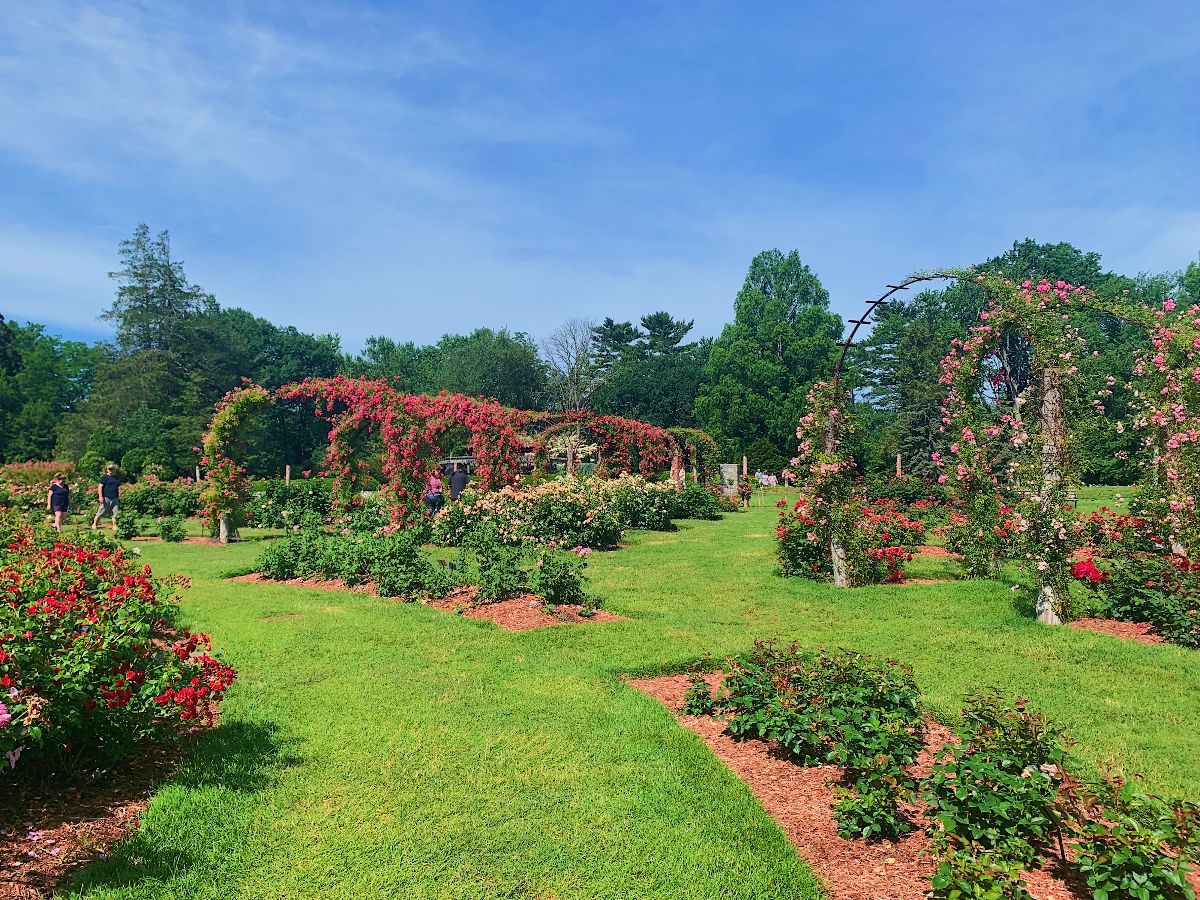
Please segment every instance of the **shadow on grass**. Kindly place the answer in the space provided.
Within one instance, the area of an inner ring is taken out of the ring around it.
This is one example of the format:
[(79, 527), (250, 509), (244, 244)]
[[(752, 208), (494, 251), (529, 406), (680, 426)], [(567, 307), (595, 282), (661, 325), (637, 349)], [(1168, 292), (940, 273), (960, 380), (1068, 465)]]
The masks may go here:
[(175, 775), (161, 786), (148, 815), (150, 826), (133, 833), (113, 849), (111, 858), (98, 860), (69, 876), (59, 885), (60, 897), (85, 897), (94, 889), (135, 889), (137, 896), (160, 896), (154, 886), (186, 879), (189, 872), (203, 866), (208, 884), (222, 877), (221, 862), (243, 838), (237, 815), (216, 822), (208, 821), (214, 806), (243, 810), (255, 802), (251, 796), (269, 788), (283, 770), (303, 762), (300, 756), (290, 752), (277, 726), (268, 723), (226, 722), (202, 736)]

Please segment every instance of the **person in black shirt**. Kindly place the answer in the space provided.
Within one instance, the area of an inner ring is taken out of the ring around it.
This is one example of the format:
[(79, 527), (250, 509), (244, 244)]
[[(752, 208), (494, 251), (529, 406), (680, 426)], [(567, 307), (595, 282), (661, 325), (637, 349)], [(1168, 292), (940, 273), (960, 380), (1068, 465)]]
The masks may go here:
[(116, 466), (110, 463), (106, 468), (106, 474), (100, 478), (97, 490), (100, 505), (92, 524), (92, 529), (95, 530), (98, 526), (100, 519), (104, 517), (112, 517), (112, 527), (115, 532), (119, 505), (119, 492), (120, 482), (116, 474)]
[(53, 515), (53, 527), (60, 533), (67, 514), (69, 503), (69, 489), (65, 483), (65, 476), (58, 472), (52, 478), (47, 497), (47, 511)]
[(450, 491), (450, 499), (454, 501), (458, 500), (463, 491), (467, 486), (469, 481), (469, 477), (464, 464), (458, 463), (455, 468), (449, 479)]

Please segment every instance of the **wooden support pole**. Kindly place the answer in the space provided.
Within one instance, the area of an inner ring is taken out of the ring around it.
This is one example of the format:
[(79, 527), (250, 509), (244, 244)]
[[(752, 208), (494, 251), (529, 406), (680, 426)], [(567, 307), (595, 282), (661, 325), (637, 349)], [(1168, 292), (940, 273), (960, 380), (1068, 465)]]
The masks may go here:
[[(1062, 512), (1050, 509), (1066, 464), (1066, 425), (1062, 382), (1063, 374), (1061, 370), (1048, 367), (1042, 371), (1042, 389), (1040, 417), (1042, 437), (1041, 460), (1041, 514), (1044, 519), (1053, 512)], [(1058, 596), (1058, 587), (1048, 579), (1039, 578), (1039, 588), (1036, 606), (1036, 618), (1039, 623), (1050, 625), (1062, 625), (1058, 612), (1066, 598)]]
[(291, 473), (291, 465), (286, 463), (285, 468), (285, 485), (290, 485)]
[(896, 454), (895, 469), (895, 473), (897, 478), (903, 477), (902, 458), (902, 454), (898, 453)]

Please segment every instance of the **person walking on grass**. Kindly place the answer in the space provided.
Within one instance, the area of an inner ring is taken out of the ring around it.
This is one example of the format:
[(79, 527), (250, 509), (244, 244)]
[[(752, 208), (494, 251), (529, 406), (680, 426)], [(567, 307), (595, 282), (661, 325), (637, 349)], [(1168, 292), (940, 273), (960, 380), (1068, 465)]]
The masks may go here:
[(120, 481), (116, 474), (116, 466), (110, 463), (106, 468), (106, 472), (99, 480), (97, 494), (100, 504), (91, 526), (94, 531), (98, 526), (101, 518), (111, 517), (112, 527), (115, 532), (119, 507), (119, 497)]
[(426, 481), (424, 498), (430, 516), (435, 515), (443, 506), (443, 483), (436, 469), (432, 470)]
[(469, 476), (467, 472), (466, 467), (463, 463), (458, 463), (449, 478), (450, 497), (451, 501), (457, 501), (467, 486), (469, 481)]
[(56, 473), (53, 477), (50, 484), (47, 497), (47, 512), (53, 515), (53, 528), (60, 533), (68, 512), (69, 500), (69, 489), (65, 483), (65, 476), (61, 473)]

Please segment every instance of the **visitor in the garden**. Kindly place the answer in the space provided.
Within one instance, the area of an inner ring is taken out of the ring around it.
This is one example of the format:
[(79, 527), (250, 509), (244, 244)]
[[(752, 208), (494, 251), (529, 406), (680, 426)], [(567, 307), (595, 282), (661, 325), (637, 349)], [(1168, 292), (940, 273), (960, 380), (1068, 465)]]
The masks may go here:
[(430, 515), (435, 515), (442, 507), (444, 499), (443, 496), (443, 483), (436, 470), (430, 472), (426, 482), (425, 501)]
[(115, 532), (119, 507), (119, 499), (120, 481), (116, 473), (116, 465), (109, 464), (104, 475), (100, 477), (97, 492), (100, 504), (92, 524), (93, 531), (97, 528), (101, 519), (111, 517), (112, 527)]
[(469, 481), (469, 477), (464, 464), (458, 463), (449, 478), (450, 497), (451, 501), (457, 501), (467, 486)]
[(53, 477), (50, 484), (47, 497), (47, 511), (53, 515), (53, 526), (57, 532), (61, 532), (63, 524), (66, 518), (69, 504), (69, 489), (65, 483), (65, 476), (57, 472)]

